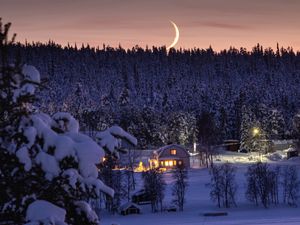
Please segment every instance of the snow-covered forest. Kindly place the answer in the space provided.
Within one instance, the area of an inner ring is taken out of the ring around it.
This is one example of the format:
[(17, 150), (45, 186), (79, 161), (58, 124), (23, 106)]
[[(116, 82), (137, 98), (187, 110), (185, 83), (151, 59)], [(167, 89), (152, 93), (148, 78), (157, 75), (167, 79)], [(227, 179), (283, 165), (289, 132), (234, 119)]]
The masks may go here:
[[(40, 72), (42, 77), (47, 83), (47, 88), (42, 91), (41, 107), (51, 114), (57, 111), (69, 111), (80, 121), (84, 130), (102, 130), (116, 123), (132, 133), (140, 140), (139, 147), (144, 148), (174, 142), (185, 144), (190, 144), (194, 140), (203, 139), (198, 128), (205, 126), (202, 121), (209, 121), (211, 131), (214, 135), (214, 142), (219, 142), (225, 139), (239, 139), (241, 134), (243, 119), (249, 119), (256, 123), (264, 124), (264, 130), (270, 130), (269, 135), (277, 139), (294, 137), (295, 133), (292, 121), (299, 108), (299, 99), (300, 52), (295, 53), (292, 48), (285, 49), (278, 46), (277, 50), (265, 49), (258, 44), (251, 50), (231, 48), (217, 53), (211, 48), (206, 49), (176, 50), (172, 49), (168, 54), (164, 47), (143, 49), (138, 47), (127, 50), (120, 47), (116, 49), (105, 46), (95, 49), (88, 46), (76, 47), (62, 47), (50, 42), (46, 44), (29, 44), (13, 46), (14, 52), (20, 52), (24, 61), (35, 66)], [(274, 123), (280, 124), (278, 130), (272, 127)]]
[[(144, 49), (137, 47), (130, 50), (107, 48), (95, 49), (88, 46), (76, 47), (62, 47), (51, 42), (47, 44), (15, 44), (15, 36), (7, 36), (11, 23), (3, 25), (0, 20), (0, 189), (0, 224), (20, 224), (33, 225), (100, 224), (100, 215), (104, 215), (104, 224), (111, 223), (112, 218), (125, 223), (132, 222), (113, 215), (117, 213), (127, 216), (129, 206), (145, 213), (145, 218), (149, 217), (150, 207), (152, 213), (160, 212), (164, 221), (171, 218), (165, 213), (180, 211), (184, 217), (178, 221), (173, 220), (172, 224), (182, 224), (182, 220), (190, 218), (190, 224), (199, 224), (195, 209), (216, 209), (210, 202), (233, 213), (240, 203), (243, 218), (249, 218), (248, 211), (257, 213), (255, 219), (262, 219), (249, 203), (255, 203), (256, 207), (283, 207), (286, 214), (296, 215), (296, 210), (286, 206), (297, 207), (299, 203), (299, 160), (298, 153), (292, 157), (289, 151), (281, 151), (286, 156), (276, 159), (279, 151), (271, 154), (263, 151), (264, 146), (256, 143), (259, 134), (260, 140), (293, 138), (299, 140), (300, 127), (299, 98), (300, 52), (295, 53), (292, 49), (277, 48), (275, 52), (258, 45), (251, 51), (232, 49), (218, 53), (210, 49), (179, 50), (160, 48)], [(188, 154), (188, 162), (201, 162), (196, 168), (179, 164), (175, 167), (163, 168), (154, 165), (136, 172), (133, 157), (126, 155), (129, 159), (127, 166), (119, 167), (119, 153), (126, 153), (124, 142), (132, 148), (139, 143), (138, 148), (152, 148), (170, 143), (179, 143), (188, 148), (192, 143), (205, 145), (206, 168), (201, 164), (202, 154)], [(220, 150), (213, 156), (210, 147), (226, 139), (239, 139), (247, 152), (231, 153)], [(150, 205), (141, 207), (135, 204), (134, 197), (138, 199), (137, 204), (146, 199)], [(297, 217), (290, 222), (300, 222)], [(251, 133), (254, 127), (257, 133)], [(133, 224), (140, 224), (139, 219)], [(232, 159), (230, 164), (226, 158)]]

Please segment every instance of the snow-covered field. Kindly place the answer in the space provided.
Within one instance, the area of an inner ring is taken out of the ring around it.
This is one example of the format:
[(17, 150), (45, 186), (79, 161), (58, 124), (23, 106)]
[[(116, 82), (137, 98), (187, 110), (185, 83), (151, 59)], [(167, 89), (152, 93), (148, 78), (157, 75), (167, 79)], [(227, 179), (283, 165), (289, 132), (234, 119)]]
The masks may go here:
[[(300, 208), (294, 208), (281, 204), (266, 209), (261, 206), (258, 207), (246, 200), (245, 195), (246, 184), (244, 174), (249, 164), (254, 162), (252, 158), (259, 157), (254, 155), (239, 153), (228, 153), (219, 156), (216, 163), (228, 162), (235, 162), (237, 169), (236, 179), (239, 186), (237, 196), (237, 201), (238, 207), (227, 209), (221, 208), (220, 210), (210, 199), (208, 183), (210, 179), (208, 169), (204, 168), (190, 169), (189, 174), (189, 185), (186, 198), (185, 208), (183, 212), (175, 212), (151, 213), (150, 205), (142, 205), (142, 214), (125, 216), (119, 215), (112, 215), (102, 212), (101, 219), (101, 224), (106, 225), (110, 225), (114, 224), (121, 225), (207, 225), (246, 225), (250, 224), (265, 225), (277, 224), (286, 225), (300, 225)], [(264, 156), (262, 160), (277, 165), (298, 165), (300, 170), (300, 157), (288, 160), (276, 158), (275, 162)], [(170, 173), (164, 173), (167, 184), (167, 188), (165, 200), (165, 205), (170, 205), (171, 199), (171, 187), (172, 179)], [(211, 212), (219, 212), (227, 212), (228, 216), (210, 217), (205, 217), (202, 213)]]

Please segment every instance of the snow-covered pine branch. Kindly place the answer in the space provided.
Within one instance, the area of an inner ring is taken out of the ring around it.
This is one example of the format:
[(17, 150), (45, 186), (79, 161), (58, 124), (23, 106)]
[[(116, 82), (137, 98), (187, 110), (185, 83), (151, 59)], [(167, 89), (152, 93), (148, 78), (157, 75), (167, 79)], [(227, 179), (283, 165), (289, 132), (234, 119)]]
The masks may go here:
[[(108, 148), (113, 154), (119, 145), (119, 139), (123, 137), (131, 143), (136, 145), (136, 139), (118, 127), (112, 127), (101, 136), (102, 147), (89, 137), (79, 132), (79, 124), (73, 116), (65, 112), (56, 113), (52, 116), (38, 111), (34, 106), (35, 97), (40, 83), (40, 74), (34, 66), (16, 64), (10, 64), (7, 55), (7, 44), (4, 39), (0, 39), (1, 60), (0, 81), (1, 88), (0, 93), (0, 118), (0, 180), (0, 218), (6, 218), (16, 224), (54, 224), (58, 225), (69, 224), (99, 224), (99, 218), (87, 202), (89, 198), (99, 198), (101, 191), (113, 197), (114, 191), (99, 179), (97, 166), (103, 159), (105, 152), (103, 148)], [(6, 25), (4, 29), (0, 29), (7, 35)]]

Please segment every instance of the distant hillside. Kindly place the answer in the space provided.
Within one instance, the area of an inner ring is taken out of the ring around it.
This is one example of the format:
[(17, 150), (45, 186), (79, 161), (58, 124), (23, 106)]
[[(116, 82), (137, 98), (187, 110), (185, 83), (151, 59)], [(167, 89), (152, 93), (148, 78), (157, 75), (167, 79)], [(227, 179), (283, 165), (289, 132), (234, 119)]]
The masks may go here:
[[(231, 49), (216, 53), (212, 49), (172, 50), (167, 54), (165, 48), (142, 49), (138, 47), (130, 50), (116, 49), (104, 46), (103, 49), (92, 49), (88, 46), (79, 48), (67, 47), (63, 48), (53, 43), (45, 44), (17, 45), (12, 47), (16, 52), (20, 52), (24, 62), (36, 66), (47, 81), (47, 88), (42, 91), (41, 105), (50, 113), (59, 110), (65, 110), (70, 111), (85, 124), (83, 129), (101, 129), (110, 124), (117, 123), (130, 130), (141, 139), (141, 146), (158, 145), (169, 142), (180, 142), (184, 144), (189, 144), (194, 140), (204, 138), (200, 131), (207, 123), (214, 124), (208, 126), (214, 135), (215, 142), (230, 138), (240, 138), (242, 121), (250, 115), (250, 120), (254, 125), (258, 121), (272, 137), (281, 138), (293, 136), (292, 120), (300, 105), (300, 52), (296, 53), (291, 49), (264, 50), (262, 46), (256, 45), (250, 53), (244, 49)], [(281, 123), (281, 131), (274, 131), (273, 123)]]

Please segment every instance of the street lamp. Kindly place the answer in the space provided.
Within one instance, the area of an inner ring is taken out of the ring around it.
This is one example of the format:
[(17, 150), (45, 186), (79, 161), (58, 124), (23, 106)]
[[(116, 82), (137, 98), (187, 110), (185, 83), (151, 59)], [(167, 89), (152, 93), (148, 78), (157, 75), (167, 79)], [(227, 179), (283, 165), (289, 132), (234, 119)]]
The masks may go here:
[(259, 135), (260, 131), (259, 128), (255, 127), (254, 126), (253, 131), (252, 133), (254, 137), (258, 135)]
[(260, 135), (261, 132), (259, 128), (258, 127), (254, 127), (252, 131), (253, 138), (255, 146), (259, 148), (260, 149), (257, 149), (259, 153), (260, 162), (261, 160), (262, 162), (262, 156), (261, 151), (260, 147), (261, 148), (259, 145), (259, 141), (258, 139)]

